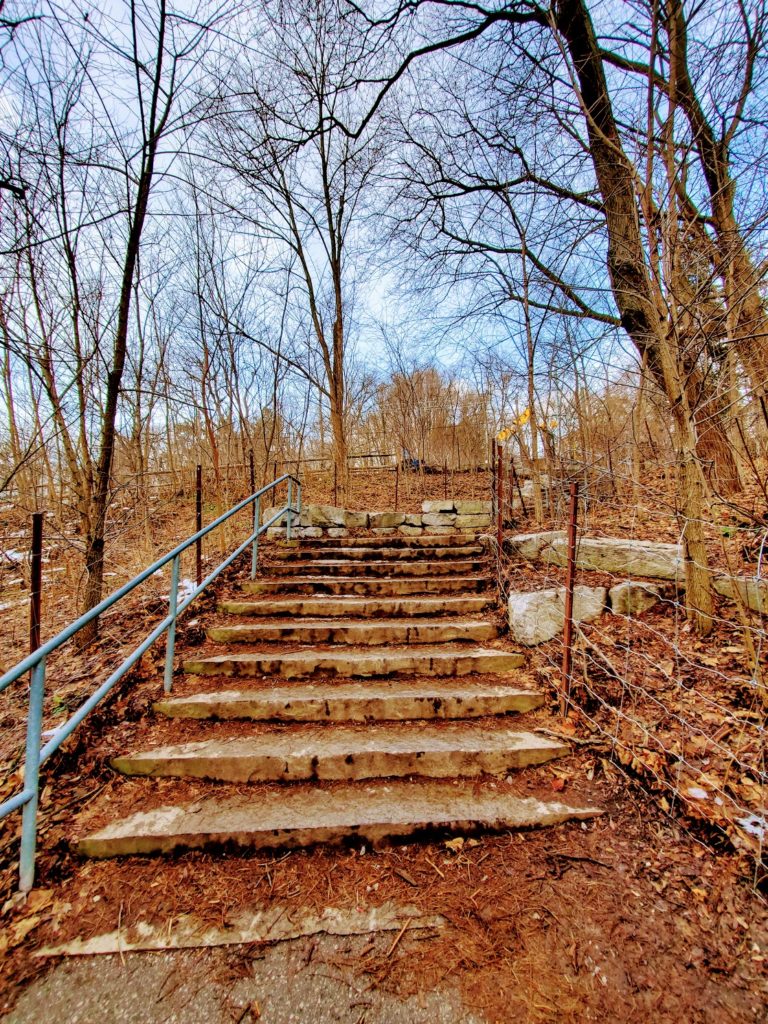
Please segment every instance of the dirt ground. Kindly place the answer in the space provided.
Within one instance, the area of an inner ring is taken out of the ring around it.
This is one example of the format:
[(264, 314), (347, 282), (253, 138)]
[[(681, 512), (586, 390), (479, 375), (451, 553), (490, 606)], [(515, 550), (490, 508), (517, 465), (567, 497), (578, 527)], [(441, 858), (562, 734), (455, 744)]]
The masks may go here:
[[(115, 862), (77, 863), (66, 851), (66, 822), (45, 838), (35, 927), (4, 962), (4, 1008), (13, 1022), (41, 1020), (40, 1009), (54, 999), (69, 1021), (131, 1021), (137, 990), (158, 992), (142, 1020), (198, 1020), (159, 990), (172, 977), (197, 1006), (195, 991), (212, 984), (217, 1005), (206, 1020), (244, 1020), (242, 999), (258, 1000), (262, 1021), (390, 1021), (571, 1022), (740, 1022), (765, 1020), (768, 1003), (768, 910), (744, 877), (744, 864), (731, 854), (716, 853), (662, 814), (609, 764), (580, 751), (545, 772), (550, 789), (574, 801), (587, 794), (605, 809), (605, 816), (586, 823), (447, 844), (437, 841), (380, 849), (319, 850), (255, 856), (190, 853), (168, 860), (128, 858)], [(406, 932), (393, 951), (391, 935), (365, 940), (329, 938), (277, 944), (284, 952), (260, 945), (208, 952), (146, 953), (53, 964), (31, 958), (33, 948), (74, 935), (94, 935), (135, 919), (163, 921), (192, 910), (219, 922), (243, 903), (305, 907), (378, 905), (389, 899), (445, 916), (448, 926), (428, 934)], [(425, 1014), (399, 1015), (389, 1006), (420, 995), (426, 997)], [(314, 948), (313, 967), (299, 984), (287, 964)], [(29, 908), (17, 907), (4, 913), (4, 923), (11, 931), (24, 921)], [(437, 991), (452, 1009), (449, 1016), (437, 1017), (428, 999)], [(325, 977), (341, 971), (345, 980), (328, 991)], [(92, 994), (108, 992), (95, 1013)], [(360, 992), (372, 1000), (371, 1006), (355, 1004)], [(263, 975), (264, 961), (274, 968), (271, 981)]]
[[(193, 797), (198, 784), (190, 780), (123, 779), (106, 764), (111, 752), (147, 738), (146, 709), (161, 691), (159, 656), (148, 660), (112, 704), (78, 738), (47, 777), (42, 803), (38, 887), (25, 905), (13, 897), (18, 821), (12, 816), (3, 832), (2, 1009), (10, 1023), (46, 1019), (42, 1009), (56, 1003), (58, 1020), (123, 1024), (139, 1013), (136, 991), (157, 993), (143, 1007), (145, 1021), (223, 1021), (340, 1021), (361, 1024), (385, 1021), (508, 1022), (704, 1023), (765, 1021), (768, 1008), (768, 906), (752, 885), (752, 861), (727, 847), (707, 823), (672, 818), (578, 729), (565, 725), (574, 750), (568, 758), (489, 783), (525, 794), (595, 804), (606, 811), (599, 819), (552, 828), (451, 841), (435, 834), (423, 843), (371, 848), (321, 849), (269, 855), (223, 850), (83, 863), (70, 853), (70, 839), (121, 812)], [(389, 900), (445, 917), (446, 926), (431, 932), (406, 931), (393, 949), (391, 933), (361, 940), (333, 937), (205, 951), (147, 953), (59, 962), (33, 958), (33, 950), (78, 936), (89, 937), (145, 921), (161, 923), (191, 912), (221, 924), (241, 906), (306, 908), (379, 906)], [(526, 726), (563, 729), (551, 706), (525, 718)], [(179, 642), (199, 650), (204, 617), (187, 626)], [(229, 793), (233, 786), (206, 784), (206, 792)]]
[[(193, 783), (116, 778), (106, 762), (119, 747), (143, 739), (149, 705), (160, 695), (162, 650), (159, 646), (46, 771), (42, 800), (38, 886), (25, 904), (14, 897), (19, 816), (7, 818), (0, 834), (0, 960), (1, 1011), (12, 1024), (50, 1019), (75, 1022), (238, 1022), (339, 1021), (362, 1024), (433, 1021), (459, 1024), (604, 1022), (713, 1024), (768, 1020), (768, 906), (754, 884), (754, 858), (733, 848), (711, 822), (665, 811), (634, 766), (611, 760), (611, 750), (581, 722), (564, 727), (574, 752), (562, 761), (494, 783), (534, 795), (599, 804), (606, 812), (598, 819), (554, 828), (445, 842), (444, 837), (376, 850), (348, 848), (251, 855), (225, 850), (188, 853), (169, 858), (82, 862), (71, 854), (70, 839), (119, 811), (191, 795)], [(444, 916), (447, 925), (432, 932), (406, 931), (393, 948), (391, 934), (352, 939), (326, 936), (275, 944), (52, 961), (32, 957), (34, 950), (76, 936), (91, 936), (142, 921), (165, 922), (192, 911), (219, 923), (240, 906), (374, 907), (390, 900)], [(91, 681), (160, 610), (158, 591), (111, 620), (101, 642), (83, 661), (68, 655), (57, 672), (48, 714), (54, 719), (92, 687)], [(19, 706), (8, 693), (3, 708), (3, 748), (11, 783), (17, 786)], [(179, 650), (200, 650), (215, 598), (210, 596), (179, 630)], [(526, 721), (545, 728), (562, 729), (553, 704)], [(531, 683), (546, 680), (533, 660)]]

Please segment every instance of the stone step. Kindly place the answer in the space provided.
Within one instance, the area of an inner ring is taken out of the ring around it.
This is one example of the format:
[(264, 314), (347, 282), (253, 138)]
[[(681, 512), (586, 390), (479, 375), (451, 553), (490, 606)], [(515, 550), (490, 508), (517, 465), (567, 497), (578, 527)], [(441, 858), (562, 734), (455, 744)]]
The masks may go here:
[(327, 597), (306, 597), (262, 598), (257, 601), (225, 600), (219, 606), (219, 612), (241, 616), (275, 616), (290, 615), (294, 617), (374, 617), (425, 616), (445, 614), (471, 615), (493, 607), (496, 603), (495, 594), (474, 596), (456, 596), (388, 598), (342, 596), (334, 598)]
[(163, 699), (153, 706), (157, 713), (174, 718), (201, 719), (241, 719), (310, 722), (354, 721), (375, 721), (444, 718), (468, 718), (526, 712), (542, 706), (545, 700), (542, 694), (512, 686), (479, 682), (458, 682), (442, 680), (437, 684), (421, 680), (390, 682), (296, 684), (257, 690), (221, 690)]
[(456, 618), (432, 619), (341, 620), (330, 618), (274, 620), (269, 622), (212, 626), (206, 631), (209, 639), (221, 643), (239, 643), (284, 642), (306, 644), (339, 644), (378, 645), (395, 643), (400, 644), (431, 644), (462, 641), (480, 642), (494, 639), (499, 635), (500, 629), (494, 622)]
[(317, 546), (303, 546), (299, 548), (282, 547), (272, 552), (273, 556), (280, 561), (302, 562), (306, 560), (322, 560), (326, 559), (362, 561), (378, 561), (385, 560), (410, 562), (420, 560), (452, 560), (472, 558), (482, 558), (484, 553), (481, 545), (470, 545), (447, 547), (434, 547), (427, 549), (390, 547), (371, 542), (370, 546), (343, 546), (331, 549)]
[(500, 775), (514, 769), (540, 764), (569, 753), (565, 743), (528, 732), (518, 732), (505, 725), (479, 725), (473, 722), (446, 722), (442, 723), (400, 723), (369, 726), (297, 726), (255, 736), (205, 740), (174, 745), (118, 756), (111, 761), (114, 769), (122, 774), (136, 776), (195, 778), (241, 783), (270, 781), (335, 780), (354, 780), (415, 775), (432, 778), (465, 777), (486, 774)]
[(74, 848), (83, 856), (100, 858), (128, 855), (147, 855), (218, 846), (253, 849), (292, 849), (319, 844), (339, 844), (351, 838), (377, 845), (387, 840), (421, 836), (440, 837), (455, 833), (462, 836), (484, 830), (495, 831), (554, 825), (571, 819), (582, 820), (600, 815), (600, 809), (518, 796), (474, 781), (455, 784), (442, 781), (396, 780), (344, 784), (328, 790), (305, 785), (271, 787), (256, 800), (248, 795), (206, 797), (187, 805), (162, 807), (125, 818), (79, 840)]
[(468, 577), (437, 577), (386, 579), (370, 578), (366, 579), (326, 577), (288, 577), (279, 580), (261, 579), (244, 583), (241, 589), (246, 593), (280, 595), (294, 594), (303, 595), (340, 595), (385, 596), (396, 597), (410, 595), (430, 595), (448, 593), (470, 594), (485, 591), (491, 582), (488, 577), (475, 575)]
[(286, 548), (299, 549), (306, 547), (319, 547), (331, 549), (339, 547), (368, 547), (378, 544), (402, 549), (415, 548), (413, 549), (459, 547), (476, 544), (477, 535), (466, 531), (452, 535), (434, 535), (406, 536), (398, 534), (349, 536), (340, 538), (325, 537), (313, 538), (297, 538), (290, 541), (278, 539), (275, 544), (276, 549)]
[(486, 567), (484, 559), (433, 561), (420, 560), (413, 562), (403, 562), (387, 560), (374, 561), (340, 560), (328, 558), (310, 561), (297, 564), (285, 563), (270, 566), (270, 572), (274, 577), (290, 576), (298, 571), (307, 576), (319, 575), (357, 579), (367, 577), (418, 577), (471, 574), (481, 571)]
[(236, 654), (228, 654), (189, 660), (184, 663), (184, 671), (190, 674), (246, 677), (262, 675), (278, 675), (284, 678), (304, 678), (314, 675), (323, 675), (350, 678), (386, 677), (399, 675), (444, 676), (462, 676), (475, 673), (507, 673), (519, 668), (525, 660), (522, 654), (483, 648), (461, 649), (421, 647), (411, 648), (390, 647), (385, 652), (349, 648), (339, 651), (310, 649), (283, 653), (267, 650)]

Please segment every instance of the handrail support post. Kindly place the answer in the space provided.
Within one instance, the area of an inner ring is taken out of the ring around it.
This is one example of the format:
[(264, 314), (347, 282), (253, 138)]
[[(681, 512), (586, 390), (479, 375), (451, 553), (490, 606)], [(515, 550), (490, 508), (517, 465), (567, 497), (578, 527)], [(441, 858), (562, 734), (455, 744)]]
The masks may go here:
[(43, 709), (45, 682), (45, 656), (34, 667), (31, 672), (24, 777), (24, 788), (33, 794), (23, 807), (19, 886), (20, 892), (27, 893), (32, 889), (34, 883), (37, 827), (37, 817), (39, 794), (39, 773)]
[(168, 629), (164, 678), (164, 691), (169, 694), (172, 688), (173, 668), (177, 614), (179, 578), (180, 574), (180, 555), (176, 555), (172, 562), (171, 585), (169, 600), (169, 612), (171, 619)]
[(289, 542), (292, 538), (292, 508), (293, 486), (293, 481), (290, 477), (288, 481), (287, 508), (286, 517), (286, 538)]
[(252, 550), (251, 579), (255, 581), (258, 562), (258, 533), (260, 526), (260, 497), (256, 497), (254, 504), (254, 511), (253, 526), (254, 538)]

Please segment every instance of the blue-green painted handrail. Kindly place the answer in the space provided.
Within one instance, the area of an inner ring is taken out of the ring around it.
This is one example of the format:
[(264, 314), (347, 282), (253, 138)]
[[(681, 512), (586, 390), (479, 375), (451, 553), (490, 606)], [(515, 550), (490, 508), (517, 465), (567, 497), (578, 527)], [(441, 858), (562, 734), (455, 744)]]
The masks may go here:
[[(255, 578), (258, 561), (258, 537), (285, 516), (287, 539), (291, 538), (293, 516), (301, 513), (301, 482), (295, 477), (285, 474), (248, 497), (183, 542), (106, 598), (0, 677), (0, 692), (27, 673), (31, 672), (23, 790), (0, 805), (0, 819), (23, 807), (19, 889), (25, 893), (32, 888), (34, 877), (40, 766), (45, 762), (163, 633), (168, 631), (163, 689), (170, 693), (172, 682), (176, 624), (178, 618), (220, 574), (251, 546), (251, 577)], [(48, 655), (70, 640), (75, 634), (164, 567), (170, 562), (172, 566), (168, 614), (84, 702), (41, 748), (43, 704), (45, 689), (45, 668)], [(249, 505), (253, 505), (253, 529), (247, 539), (242, 543), (180, 602), (178, 596), (181, 554), (188, 548)], [(288, 485), (287, 503), (264, 523), (260, 524), (261, 497), (285, 481)], [(294, 483), (296, 487), (296, 508), (293, 504)]]

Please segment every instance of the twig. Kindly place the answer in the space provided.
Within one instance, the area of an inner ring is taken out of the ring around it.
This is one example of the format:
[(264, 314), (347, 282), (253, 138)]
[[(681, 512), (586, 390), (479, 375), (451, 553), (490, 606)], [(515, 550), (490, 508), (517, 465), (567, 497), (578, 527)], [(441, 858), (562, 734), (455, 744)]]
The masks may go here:
[(386, 955), (388, 959), (392, 954), (411, 923), (411, 918), (408, 918), (405, 923), (392, 943)]
[(592, 738), (580, 738), (568, 735), (558, 731), (543, 727), (535, 727), (535, 732), (551, 736), (562, 740), (570, 744), (581, 746), (603, 746), (605, 744)]

